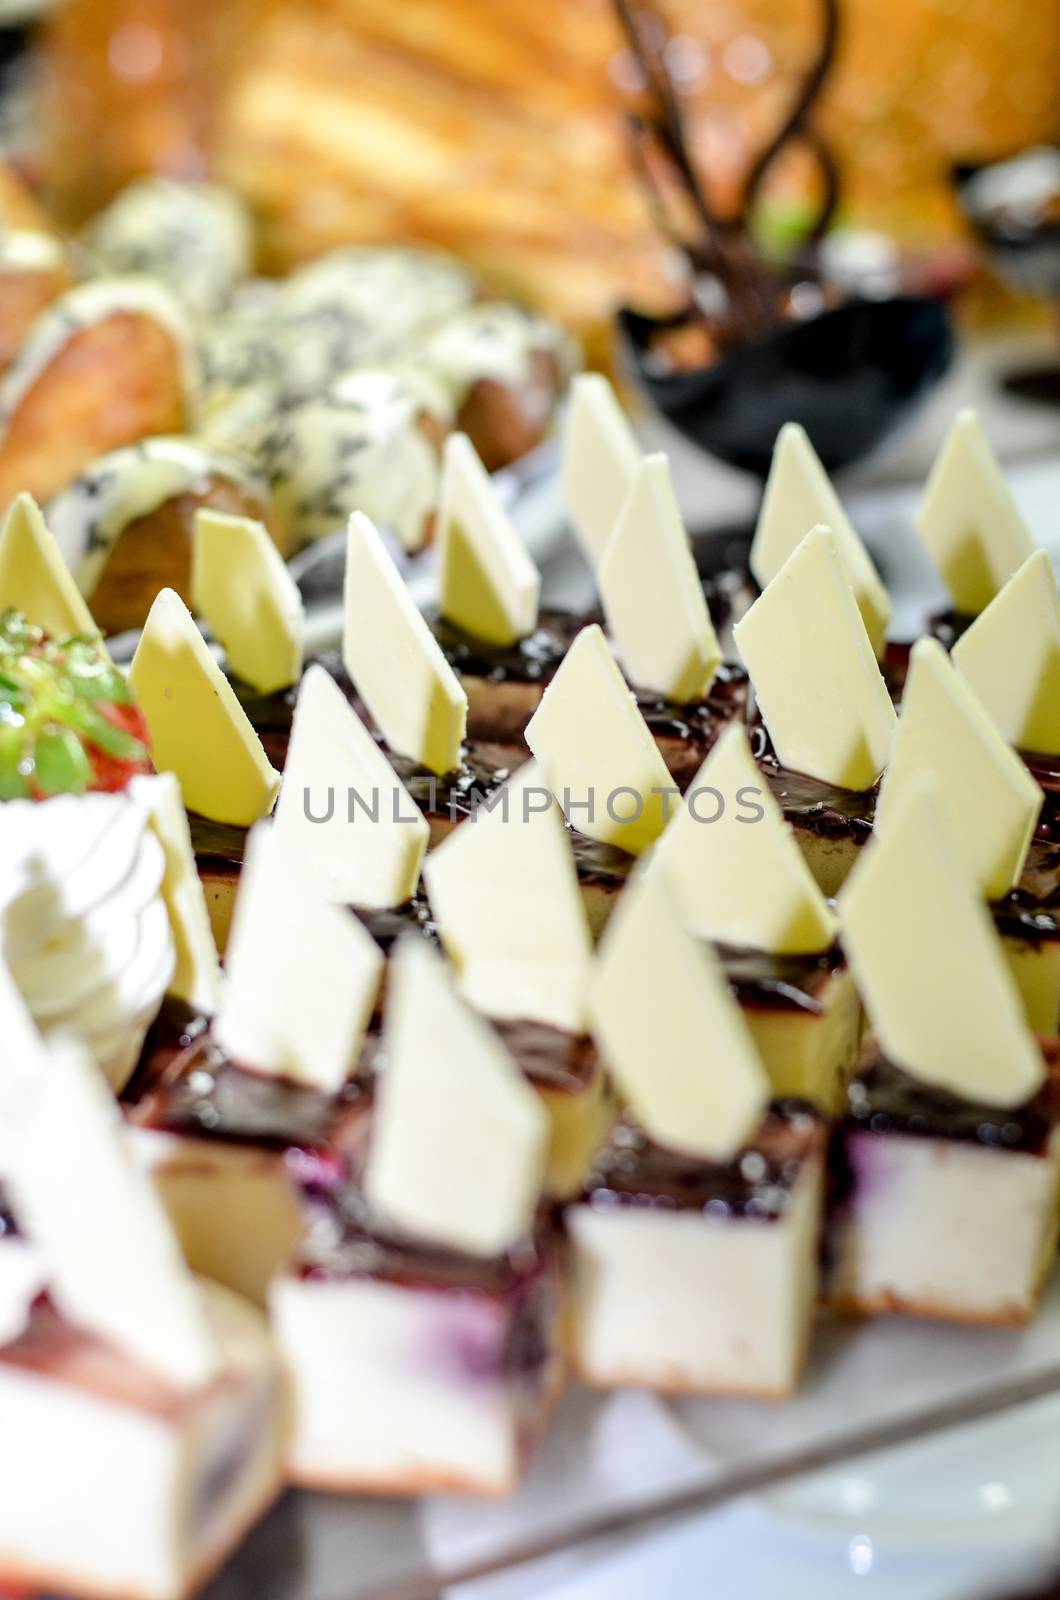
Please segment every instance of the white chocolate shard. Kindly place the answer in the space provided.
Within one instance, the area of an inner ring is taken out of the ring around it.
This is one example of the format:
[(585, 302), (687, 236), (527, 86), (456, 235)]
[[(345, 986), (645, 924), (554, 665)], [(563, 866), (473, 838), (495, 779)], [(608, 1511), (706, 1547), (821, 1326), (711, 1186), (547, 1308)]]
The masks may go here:
[(168, 913), (177, 958), (167, 992), (202, 1013), (213, 1014), (219, 1006), (222, 978), (203, 888), (197, 871), (189, 827), (177, 779), (171, 772), (135, 777), (129, 787), (132, 798), (147, 807), (153, 829), (164, 849), (165, 867), (161, 891)]
[(974, 409), (959, 412), (936, 458), (917, 515), (917, 527), (958, 611), (975, 615), (983, 610), (1033, 551), (1034, 545)]
[(769, 1081), (714, 950), (685, 927), (661, 874), (639, 871), (622, 895), (603, 936), (591, 996), (594, 1035), (620, 1092), (650, 1136), (661, 1144), (708, 1161), (729, 1159), (752, 1137), (770, 1098)]
[(368, 1198), (392, 1224), (418, 1238), (483, 1257), (497, 1256), (530, 1233), (542, 1182), (548, 1134), (547, 1116), (534, 1092), (488, 1022), (473, 1013), (457, 993), (440, 958), (420, 939), (405, 939), (394, 958), (385, 1029), (386, 1066), (379, 1081), (365, 1185)]
[(1049, 755), (1060, 755), (1060, 604), (1055, 573), (1048, 552), (1039, 549), (1030, 556), (954, 645), (951, 654), (955, 667), (988, 712), (1003, 738), (1018, 749)]
[(153, 602), (130, 667), (128, 680), (149, 727), (154, 762), (159, 771), (171, 771), (178, 777), (185, 806), (211, 820), (247, 827), (271, 810), (280, 782), (246, 713), (202, 637), (185, 605), (173, 590), (163, 588)]
[(1022, 761), (1004, 741), (975, 695), (957, 672), (939, 641), (925, 637), (914, 644), (892, 757), (876, 803), (875, 830), (886, 837), (900, 794), (926, 776), (937, 784), (939, 802), (952, 843), (985, 897), (992, 899), (1006, 894), (1019, 879), (1044, 798), (1042, 791)]
[(1019, 995), (988, 911), (973, 880), (953, 846), (935, 785), (928, 779), (908, 785), (897, 801), (886, 833), (869, 841), (839, 899), (842, 940), (871, 1022), (885, 1052), (898, 1065), (921, 1080), (977, 1103), (1015, 1107), (1034, 1095), (1044, 1077), (1043, 1058), (1025, 1021)]
[(488, 1015), (500, 1018), (526, 1018), (576, 1033), (584, 1030), (592, 943), (569, 840), (562, 815), (535, 762), (521, 767), (487, 806), (482, 806), (427, 857), (424, 875), (432, 909), (465, 998)]
[(598, 373), (583, 373), (575, 377), (571, 385), (562, 449), (562, 490), (568, 515), (586, 559), (594, 566), (602, 555), (632, 484), (642, 455), (637, 440), (608, 380)]
[(579, 631), (526, 729), (526, 741), (567, 818), (582, 834), (636, 854), (642, 853), (663, 832), (677, 791), (649, 730), (599, 628), (596, 624)]
[(639, 688), (653, 690), (678, 705), (704, 697), (713, 682), (722, 654), (673, 489), (667, 456), (655, 453), (642, 459), (599, 564), (597, 582), (608, 630), (628, 680)]
[(350, 913), (320, 897), (312, 877), (302, 872), (277, 829), (265, 822), (251, 831), (226, 956), (226, 988), (213, 1031), (218, 1041), (243, 1067), (333, 1093), (338, 1091), (352, 1070), (377, 998), (384, 956), (362, 924)]
[(734, 629), (737, 646), (752, 681), (761, 714), (780, 762), (790, 769), (850, 790), (866, 790), (873, 785), (888, 760), (897, 717), (831, 532), (821, 526), (810, 531)]
[(509, 645), (533, 632), (537, 624), (540, 575), (499, 499), (488, 474), (465, 434), (454, 434), (445, 442), (438, 512), (439, 570), (439, 606), (441, 614), (473, 637), (498, 645)]
[(12, 501), (0, 532), (0, 612), (11, 609), (21, 612), (29, 622), (53, 636), (72, 634), (96, 635), (99, 631), (54, 538), (47, 527), (39, 507), (28, 493), (21, 493)]
[(304, 610), (299, 590), (289, 570), (262, 522), (201, 507), (196, 513), (191, 572), (192, 609), (205, 620), (224, 649), (230, 672), (265, 695), (297, 683), (302, 670)]
[(649, 872), (661, 872), (687, 925), (698, 935), (721, 943), (779, 954), (817, 953), (830, 947), (836, 936), (838, 924), (816, 883), (791, 830), (757, 768), (743, 726), (731, 725), (723, 730), (692, 783), (676, 815), (652, 854)]
[(467, 717), (467, 696), (404, 584), (376, 528), (364, 514), (355, 511), (349, 520), (344, 597), (343, 661), (371, 717), (390, 750), (442, 775), (459, 767)]
[(426, 821), (374, 738), (323, 667), (312, 663), (302, 681), (294, 713), (291, 738), (276, 815), (276, 827), (317, 876), (323, 893), (337, 903), (376, 909), (403, 905), (415, 892), (430, 830)]

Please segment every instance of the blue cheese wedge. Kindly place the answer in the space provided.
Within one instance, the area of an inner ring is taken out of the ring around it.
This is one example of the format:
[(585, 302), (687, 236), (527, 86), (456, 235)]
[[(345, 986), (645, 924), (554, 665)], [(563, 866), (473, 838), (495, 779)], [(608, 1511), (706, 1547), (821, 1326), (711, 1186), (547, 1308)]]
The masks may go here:
[(750, 1140), (770, 1099), (770, 1086), (749, 1031), (713, 949), (686, 929), (661, 874), (640, 872), (625, 891), (603, 937), (590, 1000), (594, 1034), (620, 1092), (650, 1136), (663, 1145), (706, 1160), (727, 1160)]
[(214, 1035), (233, 1058), (251, 1070), (310, 1085), (326, 1093), (336, 1093), (353, 1068), (377, 998), (384, 956), (357, 918), (317, 894), (312, 875), (302, 873), (278, 830), (264, 822), (252, 830), (240, 881), (231, 936), (226, 953), (226, 986), (222, 1005), (214, 1024)]
[(492, 1027), (468, 1008), (457, 993), (439, 957), (421, 940), (405, 939), (395, 956), (385, 1027), (386, 1069), (379, 1081), (365, 1185), (367, 1198), (391, 1224), (413, 1237), (478, 1256), (493, 1257), (512, 1248), (530, 1233), (542, 1183), (548, 1136), (547, 1115)]
[(303, 678), (294, 712), (292, 734), (276, 816), (276, 828), (318, 878), (323, 893), (337, 903), (370, 908), (397, 907), (410, 899), (416, 888), (428, 838), (428, 824), (371, 734), (323, 667), (313, 663)]
[(447, 440), (444, 452), (438, 515), (439, 569), (439, 607), (443, 616), (472, 636), (497, 645), (509, 645), (532, 632), (537, 624), (540, 575), (499, 499), (487, 473), (465, 434), (455, 434)]
[(191, 572), (192, 609), (207, 622), (215, 638), (223, 645), (230, 672), (265, 695), (297, 683), (302, 672), (304, 611), (298, 587), (264, 525), (252, 519), (200, 508), (196, 514)]
[(175, 592), (164, 588), (154, 600), (130, 667), (129, 684), (149, 726), (154, 763), (159, 770), (176, 773), (186, 808), (212, 820), (247, 827), (272, 809), (280, 781), (232, 687), (217, 664), (186, 607)]
[(585, 835), (637, 855), (646, 850), (665, 829), (677, 791), (650, 732), (597, 624), (579, 632), (528, 725), (524, 737), (569, 822)]
[(98, 629), (54, 538), (47, 527), (38, 506), (29, 494), (23, 492), (11, 503), (0, 534), (0, 610), (13, 609), (22, 613), (28, 621), (54, 636), (73, 634), (97, 635)]
[(1028, 1100), (1040, 1087), (1044, 1073), (1042, 1056), (1023, 1017), (1019, 995), (978, 887), (953, 845), (937, 788), (928, 778), (911, 782), (897, 799), (886, 832), (869, 842), (839, 899), (843, 943), (873, 1027), (888, 1057), (920, 1080), (977, 1103), (1013, 1107)]
[(954, 666), (988, 713), (1003, 738), (1019, 749), (1048, 755), (1060, 755), (1060, 603), (1053, 565), (1047, 552), (1040, 549), (1030, 556), (955, 644), (951, 653)]
[(883, 780), (876, 810), (875, 831), (886, 837), (900, 794), (926, 776), (934, 779), (951, 841), (987, 899), (1005, 895), (1019, 879), (1043, 801), (1043, 792), (1019, 757), (1008, 746), (937, 640), (925, 638), (914, 645), (891, 762)]
[(891, 611), (890, 599), (870, 555), (854, 528), (805, 430), (797, 423), (788, 423), (781, 429), (776, 442), (750, 556), (751, 572), (763, 588), (773, 579), (806, 534), (815, 526), (826, 525), (832, 530), (838, 554), (852, 588), (875, 653), (881, 655)]
[(597, 583), (608, 629), (628, 680), (639, 688), (654, 691), (678, 705), (705, 696), (723, 658), (672, 486), (667, 456), (655, 453), (638, 464), (632, 485), (601, 558), (597, 574)]
[(811, 529), (734, 630), (738, 650), (750, 676), (762, 716), (779, 760), (790, 769), (850, 790), (866, 790), (874, 784), (888, 760), (896, 722), (895, 711), (831, 530), (823, 527)]
[(1033, 543), (974, 410), (966, 408), (958, 414), (934, 463), (917, 516), (917, 527), (958, 611), (974, 615), (983, 610), (1033, 552)]
[(343, 662), (370, 715), (392, 752), (407, 757), (440, 776), (459, 767), (467, 719), (467, 696), (406, 587), (379, 534), (367, 516), (356, 512), (349, 520), (344, 596)]
[(724, 729), (651, 857), (649, 871), (662, 874), (688, 926), (700, 936), (722, 943), (779, 954), (806, 954), (826, 950), (836, 938), (837, 922), (815, 881), (790, 828), (757, 769), (744, 727), (733, 725)]
[(568, 516), (586, 558), (594, 568), (602, 555), (627, 496), (631, 490), (641, 457), (640, 448), (610, 384), (600, 373), (579, 374), (572, 382), (562, 448), (562, 489)]
[(462, 993), (482, 1012), (500, 1018), (526, 1018), (579, 1034), (584, 1028), (592, 942), (563, 817), (534, 762), (522, 766), (488, 805), (478, 808), (467, 824), (453, 832), (426, 860), (424, 874), (430, 902), (445, 947), (456, 968)]

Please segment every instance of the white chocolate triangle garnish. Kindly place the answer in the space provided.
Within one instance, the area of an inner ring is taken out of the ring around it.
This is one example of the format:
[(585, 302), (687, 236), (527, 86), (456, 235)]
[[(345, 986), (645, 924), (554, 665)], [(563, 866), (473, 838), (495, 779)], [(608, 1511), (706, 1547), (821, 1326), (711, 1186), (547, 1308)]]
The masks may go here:
[(531, 1019), (577, 1033), (585, 1027), (587, 983), (593, 948), (568, 835), (561, 813), (535, 762), (521, 767), (488, 806), (483, 805), (428, 856), (424, 871), (431, 907), (466, 998), (480, 1010), (494, 1017)]
[(312, 875), (304, 874), (276, 828), (266, 822), (252, 830), (241, 875), (231, 933), (226, 952), (226, 984), (223, 1002), (213, 1028), (215, 1038), (242, 1067), (336, 1093), (353, 1069), (378, 994), (384, 956), (363, 925), (353, 915), (319, 896)]
[(459, 766), (467, 716), (467, 696), (407, 590), (376, 528), (366, 516), (356, 511), (349, 520), (344, 597), (343, 661), (370, 715), (390, 749), (441, 776)]
[(778, 758), (787, 768), (854, 791), (871, 788), (888, 760), (896, 715), (830, 529), (817, 527), (808, 533), (734, 630), (737, 647), (750, 676), (761, 713)]
[(1044, 1075), (1042, 1058), (1024, 1018), (1019, 995), (985, 904), (952, 844), (934, 784), (923, 780), (909, 785), (897, 800), (886, 834), (869, 841), (840, 896), (842, 941), (873, 1027), (887, 1055), (903, 1069), (926, 1082), (976, 1102), (1002, 1106), (1022, 1104), (1038, 1090)]
[(188, 823), (178, 781), (172, 772), (133, 778), (129, 794), (147, 809), (153, 829), (164, 849), (165, 867), (161, 891), (168, 913), (176, 952), (176, 962), (167, 992), (201, 1012), (211, 1014), (217, 1010), (221, 993), (221, 972), (202, 884), (197, 872)]
[(875, 829), (885, 837), (900, 793), (926, 776), (938, 785), (938, 800), (952, 843), (983, 894), (990, 899), (1005, 895), (1018, 880), (1043, 802), (1043, 792), (1021, 760), (1005, 742), (967, 684), (960, 677), (939, 641), (925, 637), (914, 644), (892, 757), (876, 804)]
[(983, 610), (1033, 551), (1033, 543), (974, 410), (966, 409), (959, 412), (935, 460), (917, 516), (917, 526), (956, 607), (960, 612), (976, 614)]
[(667, 456), (656, 454), (643, 458), (600, 561), (597, 583), (608, 629), (628, 680), (639, 688), (655, 691), (675, 703), (686, 703), (707, 694), (722, 656), (672, 486)]
[(784, 424), (776, 442), (750, 556), (751, 572), (763, 588), (771, 581), (807, 533), (815, 526), (826, 525), (832, 530), (840, 558), (852, 588), (875, 653), (881, 655), (891, 612), (890, 599), (870, 555), (854, 528), (806, 432), (798, 423)]
[(0, 612), (11, 609), (21, 612), (29, 622), (53, 636), (72, 634), (97, 635), (99, 630), (36, 503), (28, 493), (21, 493), (12, 501), (0, 533)]
[(367, 908), (393, 907), (407, 902), (415, 891), (429, 834), (428, 824), (377, 743), (324, 668), (313, 663), (303, 678), (294, 712), (292, 733), (276, 816), (276, 828), (318, 876), (323, 894), (335, 902)]
[(438, 510), (439, 574), (439, 608), (442, 615), (470, 635), (496, 645), (509, 645), (533, 632), (537, 624), (540, 576), (520, 537), (499, 500), (489, 476), (465, 434), (454, 434), (445, 442)]
[(598, 373), (583, 373), (575, 377), (571, 385), (562, 449), (562, 491), (568, 516), (586, 558), (593, 567), (602, 555), (623, 504), (633, 484), (642, 453), (628, 421), (608, 380)]
[(150, 730), (153, 762), (159, 771), (173, 771), (179, 780), (185, 807), (211, 820), (247, 827), (271, 810), (280, 781), (232, 687), (222, 673), (183, 602), (173, 590), (163, 588), (154, 600), (129, 670), (129, 683)]
[(787, 823), (755, 764), (744, 727), (734, 724), (723, 730), (652, 855), (649, 872), (661, 872), (686, 923), (696, 934), (722, 943), (780, 954), (816, 953), (831, 946), (838, 925), (814, 879)]
[(202, 508), (196, 512), (191, 574), (192, 607), (208, 624), (215, 638), (223, 645), (230, 672), (265, 695), (298, 682), (301, 673), (304, 611), (298, 586), (263, 524), (252, 519)]
[(591, 996), (594, 1035), (620, 1092), (648, 1134), (660, 1143), (704, 1160), (728, 1160), (752, 1137), (770, 1098), (770, 1083), (753, 1044), (750, 1032), (713, 949), (684, 926), (661, 874), (639, 871), (620, 898), (603, 936)]
[(220, 1372), (221, 1357), (201, 1300), (151, 1178), (137, 1160), (125, 1135), (119, 1110), (100, 1071), (79, 1042), (67, 1037), (50, 1045), (48, 1064), (19, 1128), (17, 1153), (6, 1179), (18, 1223), (48, 1261), (50, 1296), (65, 1320), (121, 1349), (132, 1360), (181, 1388), (207, 1385)]
[(527, 727), (524, 738), (540, 764), (545, 779), (572, 825), (584, 835), (639, 855), (663, 832), (677, 790), (648, 728), (598, 626), (592, 624), (577, 635)]
[(401, 942), (392, 966), (385, 1032), (385, 1069), (379, 1078), (365, 1188), (369, 1201), (397, 1228), (421, 1239), (485, 1258), (500, 1254), (530, 1233), (542, 1182), (548, 1133), (547, 1114), (494, 1030), (459, 998), (440, 958), (420, 939)]
[(953, 646), (952, 659), (961, 677), (971, 687), (1006, 741), (1020, 749), (1050, 755), (1060, 755), (1060, 610), (1055, 573), (1047, 551), (1036, 550)]

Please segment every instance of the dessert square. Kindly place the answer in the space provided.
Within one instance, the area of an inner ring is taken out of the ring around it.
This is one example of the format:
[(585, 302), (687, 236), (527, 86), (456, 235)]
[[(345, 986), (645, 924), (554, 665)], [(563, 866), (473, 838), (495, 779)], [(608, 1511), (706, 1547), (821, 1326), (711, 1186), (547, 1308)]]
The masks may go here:
[(260, 1314), (218, 1285), (203, 1284), (208, 1315), (224, 1356), (220, 1375), (203, 1388), (177, 1389), (104, 1341), (65, 1322), (47, 1299), (38, 1299), (20, 1336), (0, 1347), (0, 1402), (7, 1440), (20, 1442), (0, 1459), (0, 1581), (22, 1587), (125, 1600), (178, 1600), (201, 1587), (236, 1547), (281, 1488), (288, 1407), (275, 1350)]
[(524, 730), (576, 633), (585, 625), (585, 617), (564, 611), (542, 610), (532, 632), (510, 644), (494, 644), (470, 634), (442, 615), (429, 617), (431, 629), (446, 658), (458, 676), (468, 698), (468, 737), (521, 745)]
[(745, 672), (737, 665), (723, 662), (719, 665), (714, 680), (705, 696), (688, 704), (675, 704), (649, 691), (635, 690), (637, 704), (676, 785), (683, 792), (689, 787), (722, 729), (732, 721), (746, 721), (750, 685)]
[(828, 1300), (837, 1309), (860, 1314), (899, 1313), (972, 1323), (1019, 1324), (1031, 1317), (1040, 1285), (1056, 1253), (1060, 1167), (1060, 1053), (1052, 1040), (1044, 1047), (1049, 1078), (1032, 1101), (1012, 1109), (981, 1105), (912, 1078), (871, 1044), (848, 1091), (847, 1109), (836, 1136), (836, 1194), (829, 1235)]
[(636, 864), (636, 857), (617, 846), (588, 837), (574, 829), (572, 833), (572, 845), (579, 885), (593, 939), (600, 936), (628, 879)]
[(871, 836), (878, 787), (862, 791), (846, 789), (786, 768), (779, 762), (763, 726), (751, 728), (752, 747), (761, 773), (794, 833), (800, 848), (822, 893), (829, 897), (837, 894), (858, 858), (858, 852)]
[(1060, 1026), (1060, 833), (1054, 820), (1044, 816), (1037, 837), (1032, 844), (1018, 886), (1002, 899), (990, 904), (1007, 962), (1015, 979), (1030, 1026), (1039, 1034), (1055, 1034)]
[(718, 952), (776, 1096), (806, 1099), (832, 1115), (842, 1106), (845, 1087), (859, 1056), (863, 1021), (861, 1003), (838, 944), (819, 954), (781, 955), (720, 944)]
[(573, 1255), (573, 1364), (585, 1381), (597, 1385), (634, 1385), (683, 1394), (741, 1394), (780, 1399), (795, 1390), (810, 1336), (817, 1293), (817, 1239), (824, 1181), (826, 1130), (822, 1118), (803, 1102), (774, 1101), (750, 1142), (730, 1161), (715, 1163), (665, 1150), (627, 1119), (620, 1120), (594, 1162), (583, 1198), (564, 1212)]
[(398, 1237), (383, 1230), (358, 1191), (349, 1190), (315, 1206), (306, 1235), (291, 1267), (272, 1281), (269, 1297), (271, 1320), (293, 1385), (295, 1430), (289, 1468), (294, 1483), (320, 1490), (396, 1494), (437, 1491), (501, 1496), (513, 1491), (562, 1385), (564, 1368), (559, 1346), (560, 1282), (558, 1242), (546, 1232), (496, 1258), (484, 1259)]
[(615, 1116), (615, 1102), (601, 1061), (592, 1039), (538, 1021), (520, 1020), (493, 1020), (493, 1026), (538, 1096), (549, 1118), (550, 1133), (544, 1183), (545, 1197), (567, 1199), (580, 1190), (596, 1153)]

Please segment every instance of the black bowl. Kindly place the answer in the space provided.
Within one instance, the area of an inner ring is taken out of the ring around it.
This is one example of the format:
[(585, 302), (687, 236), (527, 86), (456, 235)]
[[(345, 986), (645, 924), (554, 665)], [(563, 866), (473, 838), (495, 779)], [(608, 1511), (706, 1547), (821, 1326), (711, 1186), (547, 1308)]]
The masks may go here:
[(652, 335), (681, 323), (682, 317), (657, 322), (626, 309), (619, 314), (630, 354), (641, 385), (658, 410), (690, 440), (724, 461), (766, 478), (777, 433), (786, 421), (802, 423), (828, 471), (839, 469), (864, 456), (894, 431), (947, 370), (954, 351), (954, 335), (945, 309), (936, 301), (912, 297), (853, 299), (808, 321), (781, 324), (708, 367), (666, 375), (654, 370), (649, 344)]

